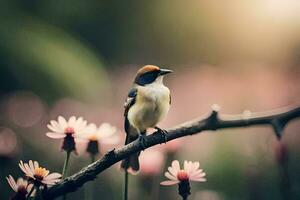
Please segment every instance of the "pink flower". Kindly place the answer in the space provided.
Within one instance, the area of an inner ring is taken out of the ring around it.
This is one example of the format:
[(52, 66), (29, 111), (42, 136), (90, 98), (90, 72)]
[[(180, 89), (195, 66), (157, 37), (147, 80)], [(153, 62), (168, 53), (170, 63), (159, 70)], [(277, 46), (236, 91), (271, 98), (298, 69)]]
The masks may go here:
[(23, 161), (20, 161), (19, 166), (20, 168), (25, 174), (29, 179), (29, 180), (34, 182), (34, 184), (39, 185), (54, 185), (61, 180), (61, 174), (57, 173), (51, 173), (50, 175), (49, 170), (45, 169), (47, 168), (40, 167), (38, 162), (30, 160), (29, 163), (23, 163)]
[(120, 137), (117, 133), (117, 128), (108, 123), (102, 123), (98, 128), (94, 123), (90, 123), (83, 131), (81, 135), (79, 133), (78, 138), (82, 139), (79, 141), (81, 141), (79, 146), (84, 147), (85, 147), (86, 152), (91, 153), (89, 154), (95, 155), (99, 153), (99, 146), (102, 144), (108, 144), (108, 145), (117, 143), (120, 141)]
[(59, 115), (58, 120), (59, 121), (52, 120), (49, 122), (51, 123), (46, 126), (53, 132), (50, 132), (46, 133), (47, 136), (54, 139), (59, 139), (64, 138), (63, 144), (62, 145), (62, 149), (66, 151), (66, 152), (70, 152), (75, 151), (76, 154), (75, 142), (75, 138), (79, 139), (78, 135), (82, 134), (83, 132), (86, 128), (87, 121), (80, 117), (77, 120), (75, 116), (70, 117), (68, 121), (66, 121), (66, 119)]
[[(10, 177), (6, 177), (7, 180), (11, 188), (17, 193), (16, 195), (25, 199), (26, 197), (32, 189), (33, 188), (33, 184), (28, 183), (28, 181), (22, 178), (18, 178), (17, 181), (17, 183), (11, 175), (8, 176)], [(33, 193), (32, 191), (31, 196), (34, 196), (34, 192)]]
[(108, 123), (102, 123), (98, 128), (95, 124), (91, 123), (92, 124), (89, 124), (83, 132), (83, 134), (80, 134), (79, 137), (89, 141), (97, 141), (101, 142), (105, 144), (115, 144), (119, 142), (120, 140), (119, 136), (117, 134), (117, 128)]
[(207, 180), (204, 178), (206, 174), (204, 173), (202, 169), (199, 169), (200, 164), (198, 162), (184, 161), (184, 169), (181, 170), (180, 167), (178, 160), (174, 160), (171, 167), (168, 167), (168, 172), (165, 173), (165, 175), (169, 180), (161, 182), (160, 184), (165, 186), (178, 184), (181, 182), (191, 181), (204, 182)]
[(79, 135), (78, 134), (82, 133), (83, 131), (86, 127), (87, 121), (80, 117), (77, 120), (75, 116), (70, 117), (68, 121), (64, 118), (65, 117), (60, 116), (58, 117), (58, 121), (52, 120), (49, 122), (51, 123), (46, 126), (53, 132), (50, 132), (46, 133), (47, 136), (54, 139), (61, 139), (66, 137), (69, 136), (75, 137)]

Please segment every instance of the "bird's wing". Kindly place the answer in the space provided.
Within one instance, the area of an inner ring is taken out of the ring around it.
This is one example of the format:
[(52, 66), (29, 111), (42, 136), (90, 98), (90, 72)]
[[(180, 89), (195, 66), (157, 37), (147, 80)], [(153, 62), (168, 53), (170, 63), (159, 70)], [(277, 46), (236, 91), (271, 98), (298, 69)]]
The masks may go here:
[(129, 92), (126, 100), (124, 104), (124, 108), (125, 108), (124, 112), (124, 116), (126, 117), (128, 113), (129, 109), (132, 105), (134, 105), (136, 98), (137, 92), (137, 88), (132, 88)]
[(125, 108), (124, 113), (125, 120), (124, 127), (127, 134), (130, 132), (130, 124), (127, 117), (128, 113), (129, 110), (131, 106), (133, 106), (136, 100), (137, 92), (137, 88), (133, 88), (129, 91), (128, 96), (125, 102), (124, 107)]

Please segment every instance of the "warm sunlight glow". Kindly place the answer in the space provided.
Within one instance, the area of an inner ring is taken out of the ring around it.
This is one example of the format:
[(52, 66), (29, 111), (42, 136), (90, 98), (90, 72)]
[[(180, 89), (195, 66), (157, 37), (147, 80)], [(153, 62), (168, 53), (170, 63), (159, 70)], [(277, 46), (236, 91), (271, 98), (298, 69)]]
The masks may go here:
[(299, 14), (300, 5), (300, 1), (298, 0), (264, 0), (266, 1), (261, 1), (262, 5), (265, 9), (266, 13), (265, 14), (275, 18), (278, 19), (285, 19), (296, 18), (300, 19)]

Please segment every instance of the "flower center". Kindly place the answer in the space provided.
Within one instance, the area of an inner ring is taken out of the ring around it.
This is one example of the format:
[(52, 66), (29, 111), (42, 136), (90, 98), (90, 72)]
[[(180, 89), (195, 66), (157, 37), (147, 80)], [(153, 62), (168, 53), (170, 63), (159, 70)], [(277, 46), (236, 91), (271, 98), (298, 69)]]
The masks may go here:
[(89, 138), (90, 141), (98, 141), (98, 139), (96, 135), (97, 134), (92, 134)]
[(184, 170), (180, 170), (177, 174), (177, 179), (180, 181), (188, 181), (189, 180), (189, 176), (188, 175)]
[(49, 171), (44, 168), (38, 167), (39, 168), (35, 168), (34, 171), (34, 178), (39, 181), (43, 180), (44, 177), (48, 175)]
[(70, 127), (66, 127), (68, 128), (65, 128), (65, 134), (68, 135), (73, 135), (75, 133), (74, 128)]

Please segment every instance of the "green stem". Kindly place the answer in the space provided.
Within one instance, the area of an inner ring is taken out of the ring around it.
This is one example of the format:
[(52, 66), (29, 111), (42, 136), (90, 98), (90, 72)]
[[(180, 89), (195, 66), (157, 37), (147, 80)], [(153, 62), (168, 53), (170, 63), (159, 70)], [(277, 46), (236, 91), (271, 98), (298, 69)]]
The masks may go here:
[(124, 177), (124, 187), (123, 196), (123, 200), (128, 200), (128, 186), (129, 176), (127, 175), (129, 175), (126, 169)]
[(62, 178), (64, 179), (66, 177), (68, 165), (69, 164), (69, 160), (71, 152), (69, 151), (67, 151), (66, 154), (66, 158), (65, 159), (63, 168), (62, 173)]
[[(64, 179), (67, 175), (67, 170), (69, 162), (69, 158), (70, 158), (71, 151), (66, 151), (66, 157), (64, 163), (62, 174), (62, 179)], [(65, 195), (67, 194), (63, 195), (63, 200), (66, 200), (67, 199), (67, 195)]]

